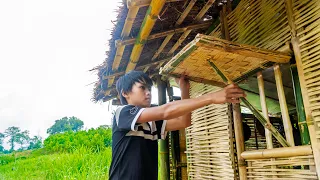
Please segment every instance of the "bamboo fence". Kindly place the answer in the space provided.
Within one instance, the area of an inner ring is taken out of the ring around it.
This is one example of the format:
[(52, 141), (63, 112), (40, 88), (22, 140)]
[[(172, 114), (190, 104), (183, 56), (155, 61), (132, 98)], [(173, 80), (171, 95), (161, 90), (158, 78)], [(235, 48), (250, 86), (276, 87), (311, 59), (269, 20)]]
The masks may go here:
[[(192, 112), (192, 126), (186, 129), (187, 139), (187, 149), (188, 167), (189, 179), (222, 179), (234, 179), (236, 176), (234, 165), (235, 163), (233, 147), (233, 141), (232, 128), (230, 131), (230, 122), (231, 118), (228, 113), (228, 105), (225, 104), (221, 105), (210, 105), (199, 109)], [(192, 98), (220, 89), (213, 86), (192, 82), (190, 92)]]

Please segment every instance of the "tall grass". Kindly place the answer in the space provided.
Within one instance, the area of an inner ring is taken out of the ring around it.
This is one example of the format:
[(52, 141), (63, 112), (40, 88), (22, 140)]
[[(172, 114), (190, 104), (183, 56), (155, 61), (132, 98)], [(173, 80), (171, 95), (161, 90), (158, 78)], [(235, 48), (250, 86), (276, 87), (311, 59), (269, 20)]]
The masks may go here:
[(90, 148), (81, 147), (83, 148), (76, 149), (70, 153), (60, 153), (27, 157), (28, 158), (20, 159), (16, 160), (5, 165), (0, 165), (0, 180), (12, 180), (10, 179), (18, 180), (25, 180), (29, 179), (36, 180), (49, 179), (47, 180), (66, 179), (70, 180), (73, 179), (86, 179), (91, 180), (108, 179), (108, 174), (109, 168), (111, 161), (111, 150), (112, 149), (108, 148), (100, 152), (93, 152)]

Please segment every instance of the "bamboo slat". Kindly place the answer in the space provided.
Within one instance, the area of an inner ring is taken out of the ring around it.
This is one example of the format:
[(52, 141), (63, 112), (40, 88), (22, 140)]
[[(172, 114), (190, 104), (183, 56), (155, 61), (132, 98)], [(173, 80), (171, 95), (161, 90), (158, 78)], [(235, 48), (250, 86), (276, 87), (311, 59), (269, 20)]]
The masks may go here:
[[(286, 16), (285, 5), (283, 1), (275, 0), (241, 0), (237, 7), (227, 16), (229, 28), (230, 36), (231, 40), (239, 43), (253, 45), (258, 47), (272, 50), (276, 50), (280, 48), (285, 45), (285, 43), (290, 41), (290, 30)], [(217, 37), (222, 37), (219, 33), (218, 26), (210, 35)]]
[[(247, 160), (247, 162), (251, 165), (248, 169), (248, 178), (256, 180), (262, 180), (260, 179), (269, 180), (275, 179), (275, 178), (272, 177), (275, 175), (278, 177), (276, 179), (297, 180), (307, 180), (318, 179), (316, 173), (308, 169), (301, 169), (298, 167), (302, 166), (310, 166), (314, 165), (313, 155), (310, 155), (306, 156), (300, 156), (284, 158), (275, 158), (273, 162), (269, 159), (261, 159)], [(296, 167), (298, 168), (293, 169), (289, 167), (293, 167), (292, 166)], [(277, 168), (271, 168), (271, 166), (275, 166)]]
[[(220, 105), (211, 105), (200, 108), (192, 112), (192, 125), (186, 129), (187, 152), (189, 177), (191, 180), (216, 179), (235, 179), (234, 167), (233, 166), (234, 156), (232, 156), (231, 145), (233, 145), (232, 131), (229, 131), (230, 118), (228, 114), (228, 105), (224, 104)], [(213, 86), (192, 82), (191, 83), (190, 94), (192, 98), (214, 91), (219, 90), (219, 88)]]

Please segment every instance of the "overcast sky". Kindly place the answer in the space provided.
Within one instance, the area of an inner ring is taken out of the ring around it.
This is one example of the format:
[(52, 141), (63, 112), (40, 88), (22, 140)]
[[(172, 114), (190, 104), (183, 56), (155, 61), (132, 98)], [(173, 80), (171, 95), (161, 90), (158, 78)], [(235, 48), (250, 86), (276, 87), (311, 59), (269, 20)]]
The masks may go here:
[(119, 4), (119, 0), (11, 0), (0, 0), (0, 21), (1, 25), (0, 32), (0, 133), (10, 126), (17, 126), (24, 130), (29, 130), (31, 134), (46, 137), (46, 129), (53, 125), (54, 121), (65, 116), (75, 116), (84, 121), (85, 127), (90, 128), (105, 124), (110, 124), (111, 117), (107, 103), (95, 104), (91, 101), (93, 85), (87, 85), (97, 80), (96, 74), (87, 71), (103, 62), (107, 48), (107, 44), (113, 25), (111, 21), (115, 19), (116, 15), (114, 11)]

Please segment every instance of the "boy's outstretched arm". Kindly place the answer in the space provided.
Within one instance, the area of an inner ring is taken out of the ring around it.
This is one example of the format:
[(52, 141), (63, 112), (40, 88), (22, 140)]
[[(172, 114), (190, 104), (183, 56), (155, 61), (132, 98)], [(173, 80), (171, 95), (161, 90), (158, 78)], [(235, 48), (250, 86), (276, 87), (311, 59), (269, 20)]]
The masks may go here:
[(147, 108), (143, 111), (137, 120), (138, 123), (142, 123), (147, 122), (161, 120), (167, 120), (169, 121), (179, 117), (187, 114), (194, 110), (210, 104), (236, 103), (240, 103), (239, 97), (245, 97), (244, 91), (240, 89), (237, 85), (233, 84), (227, 86), (221, 90), (216, 92), (206, 94), (196, 98), (190, 99), (186, 99), (178, 101), (171, 102), (157, 107)]
[[(171, 119), (168, 120), (166, 124), (166, 131), (170, 131), (179, 130), (187, 127), (191, 125), (191, 112), (190, 112), (177, 118)], [(186, 77), (182, 76), (178, 79), (176, 79), (176, 81), (179, 86), (181, 93), (181, 100), (188, 99), (190, 98), (190, 92), (189, 94), (190, 86), (189, 80), (188, 80), (184, 78)]]

